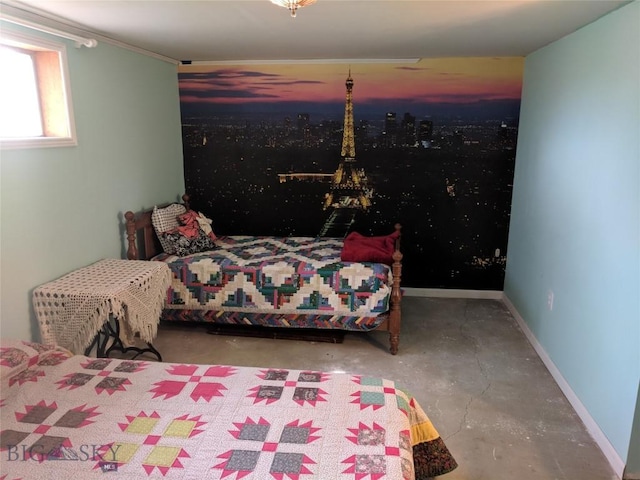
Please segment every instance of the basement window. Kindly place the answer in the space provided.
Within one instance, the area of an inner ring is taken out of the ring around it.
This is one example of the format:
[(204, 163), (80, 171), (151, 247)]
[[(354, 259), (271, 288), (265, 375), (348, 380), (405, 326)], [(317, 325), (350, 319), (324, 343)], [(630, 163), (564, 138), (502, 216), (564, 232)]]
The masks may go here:
[(68, 80), (66, 52), (65, 45), (20, 33), (3, 31), (0, 40), (0, 63), (3, 73), (0, 77), (0, 145), (2, 149), (73, 146), (77, 144), (73, 121)]

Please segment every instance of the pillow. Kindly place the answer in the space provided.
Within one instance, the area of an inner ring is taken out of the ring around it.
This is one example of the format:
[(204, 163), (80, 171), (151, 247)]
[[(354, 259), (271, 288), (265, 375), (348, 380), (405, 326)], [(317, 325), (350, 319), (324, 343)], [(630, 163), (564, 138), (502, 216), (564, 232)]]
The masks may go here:
[(351, 262), (367, 262), (382, 263), (388, 265), (393, 265), (393, 254), (395, 250), (395, 242), (399, 235), (398, 231), (386, 236), (376, 236), (368, 237), (352, 231), (345, 239), (341, 253), (341, 260)]
[[(217, 238), (212, 229), (212, 220), (208, 218), (200, 212), (190, 210), (176, 218), (181, 226), (177, 228), (189, 237), (196, 237), (198, 230), (202, 230), (211, 240), (215, 241)], [(180, 227), (186, 227), (184, 229)]]
[(186, 212), (185, 206), (181, 204), (175, 203), (162, 208), (154, 207), (151, 217), (152, 224), (162, 247), (165, 253), (170, 254), (176, 253), (172, 244), (166, 240), (163, 236), (165, 232), (173, 230), (179, 226), (177, 217)]
[(7, 378), (13, 377), (23, 371), (35, 365), (50, 364), (53, 358), (62, 357), (67, 358), (74, 355), (64, 348), (25, 341), (12, 339), (2, 339), (0, 346), (0, 379), (4, 381)]
[(181, 230), (180, 232), (177, 228), (172, 231), (163, 233), (161, 237), (166, 243), (170, 244), (174, 255), (184, 256), (211, 250), (215, 249), (216, 245), (213, 240), (200, 229), (195, 237), (186, 236)]

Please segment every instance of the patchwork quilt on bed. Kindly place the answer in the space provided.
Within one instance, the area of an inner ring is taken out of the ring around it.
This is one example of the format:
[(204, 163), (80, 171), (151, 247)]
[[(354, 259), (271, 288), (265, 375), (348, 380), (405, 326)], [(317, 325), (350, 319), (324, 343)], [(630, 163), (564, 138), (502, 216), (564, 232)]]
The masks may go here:
[(153, 362), (90, 358), (37, 344), (17, 342), (0, 347), (1, 394), (0, 479), (62, 479), (119, 478), (213, 479), (296, 480), (424, 479), (454, 470), (456, 463), (416, 399), (389, 380), (356, 375), (285, 369), (234, 367), (223, 365), (166, 364)]
[(391, 272), (387, 265), (376, 263), (341, 262), (340, 255), (343, 243), (342, 239), (301, 237), (282, 237), (227, 236), (217, 238), (215, 250), (182, 257), (164, 254), (155, 258), (169, 264), (174, 278), (168, 292), (165, 311), (162, 318), (166, 320), (195, 320), (237, 324), (244, 323), (272, 326), (291, 326), (321, 328), (338, 328), (350, 330), (368, 330), (377, 327), (383, 320), (379, 315), (388, 311), (391, 292)]

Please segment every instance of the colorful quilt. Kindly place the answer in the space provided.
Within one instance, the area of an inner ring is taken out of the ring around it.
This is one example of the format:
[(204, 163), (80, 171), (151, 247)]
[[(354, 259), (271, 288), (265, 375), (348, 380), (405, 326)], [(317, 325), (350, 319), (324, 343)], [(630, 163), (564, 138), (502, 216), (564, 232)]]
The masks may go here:
[(301, 480), (424, 479), (454, 470), (456, 463), (417, 401), (392, 381), (364, 376), (313, 371), (209, 365), (169, 364), (75, 356), (58, 348), (23, 342), (5, 343), (0, 349), (1, 392), (0, 397), (0, 479), (76, 479), (107, 478), (130, 479), (159, 478), (189, 480), (204, 479)]
[(154, 258), (168, 263), (173, 273), (173, 280), (168, 292), (162, 320), (183, 320), (238, 324), (257, 324), (265, 326), (324, 328), (336, 328), (348, 330), (370, 330), (375, 328), (385, 319), (379, 316), (389, 310), (392, 280), (390, 267), (382, 263), (342, 262), (340, 258), (343, 240), (332, 238), (228, 236), (217, 238), (215, 250), (182, 257), (164, 254)]

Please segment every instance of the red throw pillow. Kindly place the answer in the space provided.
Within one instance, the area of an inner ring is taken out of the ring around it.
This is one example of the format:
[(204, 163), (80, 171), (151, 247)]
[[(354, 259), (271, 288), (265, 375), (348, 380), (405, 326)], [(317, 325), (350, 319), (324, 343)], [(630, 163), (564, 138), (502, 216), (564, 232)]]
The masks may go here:
[(397, 231), (389, 235), (383, 236), (374, 236), (368, 237), (355, 232), (350, 233), (345, 239), (341, 253), (341, 260), (352, 262), (368, 262), (383, 263), (389, 265), (393, 263), (393, 254), (395, 250), (395, 242), (399, 235)]

